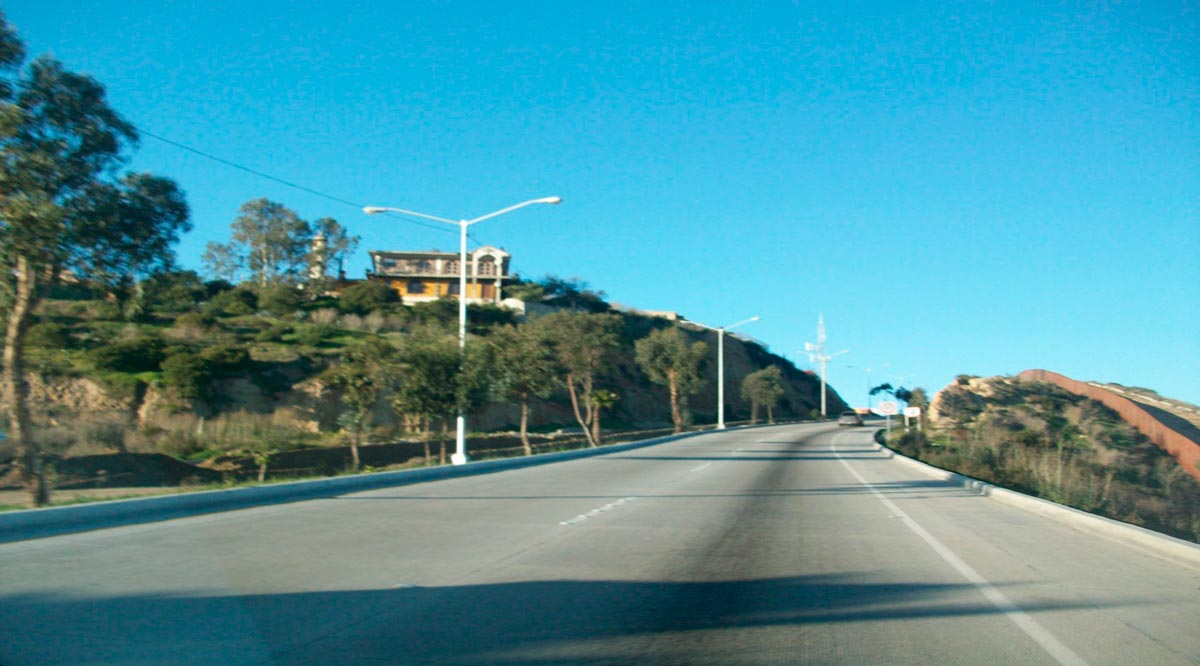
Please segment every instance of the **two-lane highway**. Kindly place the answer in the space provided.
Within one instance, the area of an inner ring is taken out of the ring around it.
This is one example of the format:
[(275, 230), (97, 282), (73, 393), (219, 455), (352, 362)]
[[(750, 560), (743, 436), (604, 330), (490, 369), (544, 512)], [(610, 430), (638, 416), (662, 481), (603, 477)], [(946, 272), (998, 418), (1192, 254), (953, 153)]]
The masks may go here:
[(872, 431), (820, 424), (725, 431), (593, 458), (310, 501), (0, 545), (0, 664), (667, 664), (718, 663), (731, 664), (1200, 664), (1200, 570), (921, 476), (872, 443)]

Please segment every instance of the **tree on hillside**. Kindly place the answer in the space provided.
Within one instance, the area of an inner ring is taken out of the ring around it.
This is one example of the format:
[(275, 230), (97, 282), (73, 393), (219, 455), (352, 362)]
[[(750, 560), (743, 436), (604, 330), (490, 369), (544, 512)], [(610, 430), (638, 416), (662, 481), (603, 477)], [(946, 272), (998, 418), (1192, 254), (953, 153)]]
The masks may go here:
[(529, 403), (531, 397), (548, 398), (557, 384), (557, 369), (553, 347), (541, 320), (535, 319), (521, 325), (496, 327), (487, 338), (492, 349), (493, 367), (497, 391), (503, 400), (516, 401), (520, 406), (520, 434), (525, 455), (532, 455), (532, 450), (528, 435)]
[(172, 244), (188, 229), (188, 210), (182, 193), (172, 181), (147, 174), (115, 175), (127, 149), (137, 143), (137, 130), (107, 105), (103, 86), (90, 77), (69, 72), (53, 59), (41, 57), (19, 72), (23, 48), (11, 28), (0, 15), (0, 67), (4, 80), (0, 87), (0, 282), (7, 305), (3, 359), (3, 403), (8, 411), (9, 434), (21, 452), (23, 471), (37, 505), (49, 503), (49, 491), (40, 446), (33, 435), (28, 408), (24, 363), (26, 335), (36, 306), (67, 270), (111, 288), (142, 275), (169, 268), (173, 262)]
[(700, 373), (701, 365), (707, 353), (707, 344), (697, 341), (689, 345), (686, 336), (676, 327), (652, 330), (649, 335), (635, 343), (635, 359), (651, 381), (668, 388), (671, 416), (675, 433), (682, 432), (685, 424), (684, 413), (687, 397), (696, 393), (701, 386)]
[(767, 410), (769, 423), (774, 423), (773, 408), (784, 394), (784, 388), (782, 378), (782, 373), (779, 367), (773, 365), (750, 374), (745, 377), (742, 384), (742, 398), (752, 403), (751, 423), (757, 423), (759, 408), (765, 406)]
[(597, 313), (603, 313), (609, 311), (610, 307), (604, 300), (605, 292), (593, 292), (588, 287), (588, 283), (576, 277), (563, 278), (553, 275), (546, 275), (539, 284), (542, 288), (542, 300), (552, 305), (569, 308), (573, 311), (579, 311)]
[(359, 447), (364, 432), (369, 426), (372, 409), (383, 394), (394, 385), (396, 373), (395, 363), (396, 349), (383, 338), (373, 337), (346, 349), (343, 353), (340, 362), (330, 367), (323, 375), (326, 382), (340, 393), (340, 400), (343, 410), (338, 419), (338, 425), (350, 434), (351, 464), (353, 470), (357, 472), (360, 466)]
[[(393, 397), (393, 406), (396, 411), (410, 417), (416, 421), (424, 444), (426, 461), (432, 461), (429, 445), (435, 420), (441, 419), (443, 435), (447, 432), (449, 419), (456, 415), (460, 402), (461, 371), (463, 362), (456, 338), (438, 329), (426, 327), (417, 330), (407, 337), (397, 355), (398, 380)], [(440, 442), (440, 460), (443, 465), (446, 461), (446, 444), (444, 436)]]
[(232, 233), (231, 241), (225, 244), (210, 242), (203, 257), (206, 266), (217, 277), (228, 279), (231, 271), (238, 272), (244, 268), (251, 272), (253, 281), (261, 288), (282, 284), (296, 284), (302, 281), (308, 266), (313, 234), (312, 228), (292, 210), (283, 205), (264, 198), (248, 201), (240, 207), (240, 214), (231, 225)]
[(869, 395), (874, 396), (883, 393), (888, 395), (895, 396), (896, 394), (895, 388), (889, 383), (884, 383), (869, 389)]
[(598, 375), (608, 367), (614, 349), (618, 346), (622, 321), (617, 314), (588, 314), (572, 312), (557, 312), (542, 318), (542, 323), (550, 337), (563, 381), (568, 391), (575, 416), (591, 447), (598, 446), (600, 425), (599, 418), (600, 407), (595, 400), (596, 382)]

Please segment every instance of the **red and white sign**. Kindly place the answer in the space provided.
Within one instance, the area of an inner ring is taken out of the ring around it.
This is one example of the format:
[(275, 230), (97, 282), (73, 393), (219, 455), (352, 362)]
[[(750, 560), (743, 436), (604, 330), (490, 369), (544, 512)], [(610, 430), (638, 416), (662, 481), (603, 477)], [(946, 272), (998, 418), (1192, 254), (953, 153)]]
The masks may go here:
[(892, 416), (898, 414), (898, 404), (893, 401), (884, 401), (879, 403), (876, 411), (885, 416)]

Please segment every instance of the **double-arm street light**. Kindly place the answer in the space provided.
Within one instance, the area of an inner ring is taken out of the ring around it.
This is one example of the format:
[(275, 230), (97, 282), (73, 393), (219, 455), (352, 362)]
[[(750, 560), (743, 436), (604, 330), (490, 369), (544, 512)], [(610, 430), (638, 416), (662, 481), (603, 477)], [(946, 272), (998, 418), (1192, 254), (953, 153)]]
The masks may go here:
[(717, 332), (718, 342), (718, 422), (717, 429), (726, 429), (724, 417), (724, 388), (725, 384), (724, 375), (723, 342), (725, 332), (742, 325), (759, 320), (760, 316), (756, 316), (725, 327), (714, 327), (696, 322), (690, 322), (706, 329), (712, 330)]
[[(553, 196), (526, 201), (468, 220), (454, 220), (398, 208), (386, 207), (366, 207), (362, 210), (369, 215), (387, 212), (396, 213), (456, 225), (460, 228), (459, 294), (459, 329), (458, 333), (461, 362), (465, 362), (466, 326), (467, 244), (467, 228), (476, 223), (534, 204), (560, 204), (561, 197)], [(463, 408), (459, 407), (456, 423), (456, 451), (451, 458), (453, 464), (458, 465), (464, 464), (468, 461), (465, 438), (466, 423)]]

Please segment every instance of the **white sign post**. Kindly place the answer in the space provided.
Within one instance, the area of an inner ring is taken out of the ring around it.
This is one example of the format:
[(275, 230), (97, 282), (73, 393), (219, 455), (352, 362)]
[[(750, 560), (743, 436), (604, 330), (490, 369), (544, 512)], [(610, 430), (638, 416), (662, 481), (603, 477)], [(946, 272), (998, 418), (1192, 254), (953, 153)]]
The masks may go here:
[(890, 440), (890, 418), (898, 413), (898, 406), (896, 402), (892, 401), (884, 401), (879, 403), (877, 410), (886, 417), (886, 435)]
[(909, 418), (917, 418), (918, 431), (920, 428), (920, 422), (919, 418), (921, 414), (921, 409), (917, 407), (906, 407), (903, 412), (905, 419), (905, 424), (906, 430), (909, 426)]

